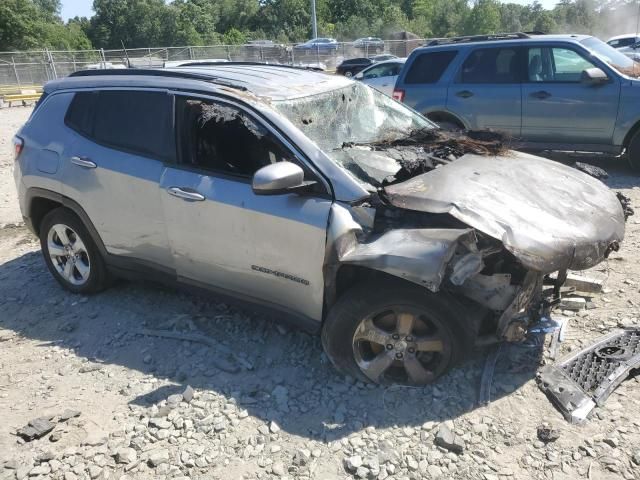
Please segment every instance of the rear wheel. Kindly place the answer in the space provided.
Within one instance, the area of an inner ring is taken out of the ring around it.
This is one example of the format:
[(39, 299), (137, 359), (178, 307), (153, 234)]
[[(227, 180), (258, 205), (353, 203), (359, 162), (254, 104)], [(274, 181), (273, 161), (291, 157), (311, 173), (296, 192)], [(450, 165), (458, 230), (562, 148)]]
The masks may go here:
[(377, 282), (358, 285), (343, 295), (330, 311), (323, 327), (322, 340), (325, 351), (337, 369), (363, 381), (384, 384), (424, 385), (432, 382), (456, 364), (473, 345), (472, 329), (466, 323), (464, 313), (456, 307), (456, 301), (442, 293), (433, 294), (420, 287), (403, 282)]
[(640, 130), (634, 134), (629, 143), (626, 154), (627, 160), (632, 169), (637, 172), (640, 172)]
[(50, 212), (43, 218), (40, 228), (40, 237), (41, 247), (47, 266), (54, 277), (64, 288), (75, 293), (94, 293), (107, 287), (109, 283), (106, 267), (97, 247), (84, 225), (75, 214), (64, 208), (59, 208)]

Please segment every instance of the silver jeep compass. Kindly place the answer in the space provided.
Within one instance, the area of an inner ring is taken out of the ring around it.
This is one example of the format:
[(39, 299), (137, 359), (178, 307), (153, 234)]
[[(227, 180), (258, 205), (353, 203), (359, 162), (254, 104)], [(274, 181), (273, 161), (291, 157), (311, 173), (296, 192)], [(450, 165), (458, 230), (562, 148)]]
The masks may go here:
[[(364, 381), (420, 385), (432, 381), (461, 359), (475, 344), (521, 340), (531, 326), (547, 316), (568, 269), (587, 269), (601, 262), (624, 239), (624, 211), (616, 195), (599, 181), (576, 170), (551, 161), (510, 151), (499, 136), (486, 132), (445, 133), (416, 112), (362, 84), (339, 77), (291, 67), (230, 63), (159, 70), (87, 71), (50, 83), (31, 117), (15, 137), (15, 178), (25, 221), (40, 239), (46, 265), (59, 283), (71, 292), (90, 293), (106, 288), (114, 276), (147, 277), (200, 287), (270, 309), (310, 330), (321, 331), (324, 350), (339, 370)], [(552, 272), (558, 272), (554, 284), (543, 290)]]

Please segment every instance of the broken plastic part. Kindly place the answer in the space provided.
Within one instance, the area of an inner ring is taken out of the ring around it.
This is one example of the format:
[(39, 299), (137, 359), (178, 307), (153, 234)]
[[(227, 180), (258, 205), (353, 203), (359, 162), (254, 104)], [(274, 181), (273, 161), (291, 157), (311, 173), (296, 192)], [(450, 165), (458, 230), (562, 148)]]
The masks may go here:
[(640, 367), (640, 329), (626, 329), (615, 331), (599, 339), (590, 346), (563, 359), (554, 365), (544, 367), (538, 374), (538, 384), (570, 423), (580, 423), (584, 421), (595, 406), (602, 406), (610, 395), (629, 375), (631, 371)]

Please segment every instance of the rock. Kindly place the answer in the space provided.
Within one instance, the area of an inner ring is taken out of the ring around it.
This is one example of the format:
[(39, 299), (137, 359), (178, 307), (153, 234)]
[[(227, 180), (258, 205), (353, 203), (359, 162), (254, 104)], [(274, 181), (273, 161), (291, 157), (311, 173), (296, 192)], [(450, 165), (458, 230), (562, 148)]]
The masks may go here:
[(417, 471), (419, 468), (419, 464), (417, 460), (411, 455), (406, 456), (406, 464), (409, 470), (413, 471)]
[(311, 458), (311, 452), (307, 449), (298, 449), (295, 454), (293, 460), (293, 464), (297, 466), (303, 466), (307, 465)]
[(93, 465), (89, 467), (88, 472), (91, 479), (96, 479), (102, 472), (102, 468), (101, 468), (96, 465)]
[(363, 466), (359, 466), (361, 467), (358, 467), (355, 473), (355, 475), (357, 478), (366, 479), (369, 475), (369, 469)]
[(174, 408), (178, 407), (183, 398), (182, 394), (173, 394), (168, 397), (166, 402), (167, 406), (168, 406), (173, 409)]
[(439, 446), (457, 454), (461, 454), (465, 448), (465, 442), (451, 431), (447, 425), (443, 423), (439, 426), (438, 431), (435, 438), (435, 444)]
[(64, 480), (77, 480), (78, 478), (76, 474), (70, 471), (64, 473)]
[(52, 431), (55, 426), (48, 418), (44, 417), (40, 417), (32, 420), (28, 422), (27, 426), (22, 428), (17, 431), (17, 435), (24, 439), (26, 441), (31, 441), (35, 439), (39, 439), (48, 433)]
[(115, 461), (120, 464), (128, 464), (137, 461), (137, 453), (135, 449), (127, 447), (121, 448), (116, 451), (115, 457)]
[(62, 432), (60, 431), (53, 431), (49, 437), (49, 441), (54, 443), (59, 441), (62, 437)]
[(605, 443), (613, 448), (617, 448), (619, 445), (619, 439), (616, 437), (608, 437), (603, 440), (604, 442)]
[(51, 469), (49, 465), (46, 463), (39, 465), (32, 468), (29, 472), (29, 476), (47, 475), (51, 473)]
[(632, 462), (637, 465), (640, 466), (640, 450), (638, 450), (634, 452), (632, 456)]
[(152, 427), (160, 429), (167, 429), (171, 428), (172, 425), (173, 424), (164, 418), (161, 418), (155, 417), (150, 419), (149, 420), (149, 426)]
[(194, 396), (194, 389), (189, 385), (188, 385), (182, 394), (182, 398), (184, 402), (189, 403), (191, 402)]
[(345, 461), (345, 467), (348, 472), (355, 473), (358, 468), (362, 466), (363, 462), (362, 457), (358, 455), (354, 455), (356, 456), (348, 457)]
[(273, 473), (274, 474), (281, 477), (285, 475), (286, 473), (285, 467), (283, 463), (284, 462), (279, 461), (275, 462), (274, 462), (271, 468)]
[(148, 462), (152, 467), (156, 467), (159, 465), (169, 462), (169, 453), (168, 449), (163, 449), (151, 452), (148, 458)]
[(90, 364), (86, 364), (79, 368), (79, 373), (89, 373), (97, 371), (102, 370), (103, 366), (100, 364), (92, 363)]
[(278, 425), (275, 421), (271, 421), (271, 422), (269, 426), (269, 431), (272, 433), (276, 433), (280, 431), (280, 427)]
[(434, 479), (439, 477), (443, 475), (442, 469), (438, 466), (434, 465), (430, 465), (427, 467), (427, 471), (431, 478), (435, 478)]
[(544, 424), (537, 427), (537, 436), (540, 441), (546, 444), (546, 443), (555, 442), (560, 436), (559, 431), (550, 426), (546, 424)]
[(62, 422), (68, 421), (69, 419), (79, 417), (81, 414), (81, 412), (76, 410), (66, 409), (65, 409), (63, 413), (59, 416), (59, 421)]

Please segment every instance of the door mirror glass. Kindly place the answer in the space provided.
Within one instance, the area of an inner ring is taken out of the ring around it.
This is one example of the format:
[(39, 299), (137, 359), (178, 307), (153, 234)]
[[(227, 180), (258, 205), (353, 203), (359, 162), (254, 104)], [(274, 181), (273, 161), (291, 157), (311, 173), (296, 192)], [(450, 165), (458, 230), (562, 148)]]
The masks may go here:
[(252, 182), (252, 188), (254, 192), (259, 195), (273, 195), (287, 193), (303, 190), (316, 182), (304, 182), (304, 173), (301, 167), (291, 162), (283, 161), (264, 166), (254, 174)]
[(357, 73), (354, 77), (354, 79), (358, 80), (362, 80), (364, 75), (362, 72)]
[(608, 82), (609, 79), (605, 72), (599, 68), (594, 67), (583, 70), (581, 74), (581, 82), (588, 85), (601, 85)]

